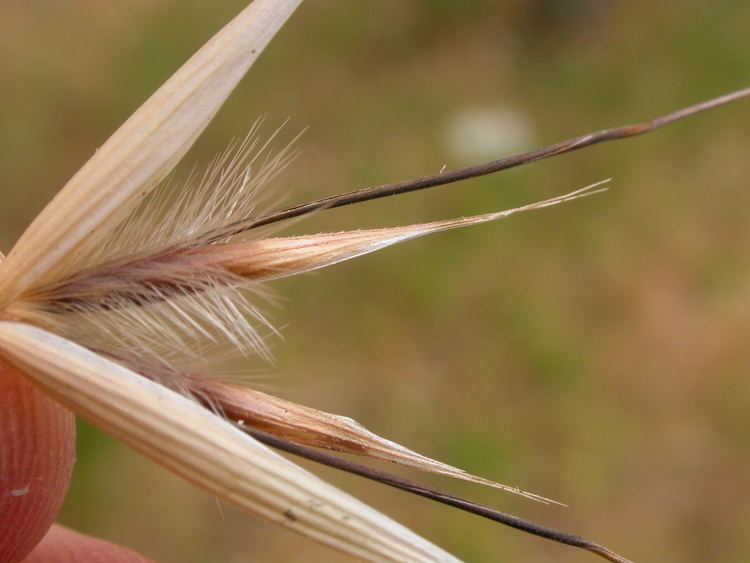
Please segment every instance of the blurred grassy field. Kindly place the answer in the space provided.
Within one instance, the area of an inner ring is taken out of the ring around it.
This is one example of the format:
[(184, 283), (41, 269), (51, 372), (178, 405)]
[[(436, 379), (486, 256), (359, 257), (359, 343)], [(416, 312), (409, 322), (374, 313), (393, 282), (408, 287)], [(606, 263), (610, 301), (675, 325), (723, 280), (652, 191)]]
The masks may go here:
[[(565, 501), (571, 509), (541, 507), (500, 493), (405, 473), (492, 506), (590, 537), (636, 560), (740, 563), (750, 558), (750, 354), (747, 344), (750, 327), (750, 190), (750, 103), (743, 102), (638, 139), (600, 147), (455, 187), (329, 212), (294, 227), (298, 231), (393, 225), (495, 210), (557, 194), (612, 176), (614, 189), (605, 195), (475, 229), (439, 235), (275, 286), (284, 303), (271, 313), (285, 340), (272, 342), (278, 364), (263, 368), (262, 386), (294, 401), (351, 416), (382, 435), (462, 468)], [(584, 132), (647, 118), (750, 83), (750, 2), (688, 2), (384, 0), (377, 2), (307, 1), (249, 74), (185, 161), (205, 163), (264, 114), (270, 131), (289, 116), (288, 138), (307, 125), (301, 156), (272, 188), (292, 203), (373, 183), (398, 180), (468, 163), (449, 150), (443, 137), (458, 114), (489, 107), (523, 116), (535, 142), (542, 145)], [(7, 251), (29, 221), (110, 133), (203, 42), (245, 4), (241, 1), (191, 2), (171, 0), (119, 2), (36, 0), (0, 5), (0, 249)], [(286, 532), (238, 514), (82, 424), (75, 479), (61, 519), (80, 530), (128, 545), (162, 562), (343, 560), (338, 555)], [(348, 476), (315, 467), (315, 471), (469, 561), (582, 561), (584, 555)]]

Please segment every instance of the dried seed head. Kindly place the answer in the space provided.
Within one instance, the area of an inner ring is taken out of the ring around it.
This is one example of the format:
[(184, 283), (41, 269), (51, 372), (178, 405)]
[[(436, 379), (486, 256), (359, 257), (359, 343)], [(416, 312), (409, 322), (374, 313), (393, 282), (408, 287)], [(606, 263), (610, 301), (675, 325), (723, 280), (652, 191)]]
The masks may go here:
[[(347, 193), (257, 217), (255, 211), (257, 188), (273, 177), (292, 158), (290, 151), (266, 160), (253, 134), (214, 164), (203, 178), (203, 188), (157, 217), (142, 210), (120, 223), (169, 172), (208, 123), (249, 66), (302, 0), (255, 0), (178, 71), (96, 153), (28, 228), (5, 261), (0, 253), (0, 361), (10, 363), (75, 412), (185, 478), (228, 502), (358, 557), (422, 561), (453, 560), (449, 555), (383, 516), (329, 486), (269, 450), (196, 402), (142, 376), (147, 374), (188, 395), (196, 393), (229, 415), (299, 443), (368, 455), (492, 486), (501, 486), (430, 459), (371, 433), (350, 420), (282, 401), (268, 395), (221, 386), (209, 380), (186, 377), (179, 369), (179, 360), (204, 357), (211, 343), (268, 356), (259, 327), (272, 330), (259, 310), (245, 296), (244, 290), (259, 292), (259, 282), (314, 270), (427, 234), (499, 219), (520, 212), (550, 206), (600, 191), (597, 184), (570, 194), (504, 212), (403, 227), (293, 237), (246, 240), (247, 231), (311, 212), (476, 177), (602, 142), (642, 134), (683, 118), (750, 95), (748, 88), (640, 124), (596, 132), (539, 150), (435, 176)], [(508, 517), (498, 521), (535, 534), (589, 550), (613, 561), (626, 561), (592, 542)], [(29, 324), (37, 324), (76, 339), (87, 348)], [(453, 507), (472, 504), (456, 498)]]

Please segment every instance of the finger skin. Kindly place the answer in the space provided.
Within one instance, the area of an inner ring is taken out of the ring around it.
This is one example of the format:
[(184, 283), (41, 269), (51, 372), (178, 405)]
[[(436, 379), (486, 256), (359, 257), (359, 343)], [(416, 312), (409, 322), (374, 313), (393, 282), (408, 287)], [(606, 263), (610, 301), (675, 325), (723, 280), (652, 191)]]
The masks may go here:
[(111, 543), (84, 535), (55, 523), (42, 541), (24, 561), (24, 563), (146, 563), (150, 561), (137, 553)]
[(74, 442), (75, 436), (74, 417), (70, 412), (48, 397), (27, 381), (18, 371), (7, 364), (0, 357), (0, 562), (9, 563), (21, 561), (47, 533), (59, 510), (68, 488), (74, 462)]

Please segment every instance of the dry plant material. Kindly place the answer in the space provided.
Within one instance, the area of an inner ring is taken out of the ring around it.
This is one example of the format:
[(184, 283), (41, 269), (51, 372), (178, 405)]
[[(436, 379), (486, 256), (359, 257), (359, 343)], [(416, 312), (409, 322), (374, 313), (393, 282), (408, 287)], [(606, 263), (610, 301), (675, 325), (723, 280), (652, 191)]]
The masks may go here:
[(209, 406), (213, 403), (219, 405), (223, 414), (243, 428), (251, 428), (251, 436), (257, 431), (298, 445), (319, 448), (391, 462), (428, 472), (463, 480), (515, 493), (525, 497), (545, 503), (559, 503), (531, 493), (470, 474), (462, 470), (429, 458), (371, 432), (350, 418), (321, 411), (287, 401), (247, 388), (242, 389), (222, 383), (203, 380), (196, 382), (198, 396), (210, 397)]
[(268, 42), (302, 0), (255, 0), (172, 76), (87, 162), (28, 228), (0, 266), (0, 361), (11, 365), (76, 414), (199, 487), (241, 509), (357, 557), (371, 560), (452, 561), (454, 557), (373, 509), (334, 488), (269, 449), (264, 444), (465, 510), (532, 534), (587, 550), (612, 561), (626, 560), (589, 540), (550, 529), (324, 453), (320, 449), (381, 460), (509, 491), (544, 503), (552, 500), (478, 477), (378, 436), (348, 418), (326, 413), (222, 381), (211, 375), (216, 360), (229, 352), (270, 358), (264, 338), (273, 328), (255, 302), (266, 297), (264, 282), (308, 272), (428, 234), (506, 218), (517, 213), (544, 208), (601, 192), (603, 181), (565, 195), (501, 212), (406, 226), (286, 237), (260, 236), (258, 228), (317, 211), (444, 184), (499, 171), (602, 142), (640, 134), (750, 94), (742, 90), (642, 124), (593, 133), (532, 152), (434, 176), (359, 190), (264, 214), (259, 211), (260, 193), (295, 156), (290, 148), (274, 154), (269, 141), (261, 142), (257, 124), (245, 140), (235, 143), (200, 176), (191, 177), (180, 200), (169, 200), (166, 188), (151, 194), (185, 153)]
[(14, 273), (0, 277), (0, 293), (6, 301), (30, 288), (65, 272), (75, 253), (93, 245), (168, 174), (208, 124), (231, 92), (275, 34), (298, 6), (302, 0), (259, 0), (253, 2), (202, 48), (128, 119), (96, 152), (92, 158), (81, 168), (27, 229), (9, 255), (7, 269)]
[(270, 450), (197, 403), (78, 345), (53, 334), (24, 323), (0, 323), (0, 348), (3, 358), (23, 371), (45, 391), (88, 421), (215, 496), (240, 508), (361, 558), (403, 560), (453, 560), (450, 556), (364, 504), (344, 494)]

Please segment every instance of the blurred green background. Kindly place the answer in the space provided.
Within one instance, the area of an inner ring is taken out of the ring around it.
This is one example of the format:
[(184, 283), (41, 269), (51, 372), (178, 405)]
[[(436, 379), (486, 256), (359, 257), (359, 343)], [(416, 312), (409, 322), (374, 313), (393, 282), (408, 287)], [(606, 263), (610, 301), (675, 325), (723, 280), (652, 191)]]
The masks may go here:
[[(298, 231), (393, 225), (491, 211), (562, 193), (611, 176), (614, 189), (605, 195), (465, 231), (437, 235), (311, 275), (274, 284), (284, 303), (271, 314), (285, 340), (272, 342), (278, 363), (262, 370), (261, 388), (302, 403), (356, 418), (371, 429), (419, 451), (473, 472), (562, 500), (571, 508), (544, 507), (499, 492), (402, 472), (483, 503), (590, 537), (637, 561), (742, 562), (750, 558), (750, 352), (747, 344), (750, 331), (750, 221), (750, 103), (743, 102), (634, 140), (599, 147), (462, 185), (322, 214), (293, 228)], [(292, 203), (365, 185), (412, 177), (481, 160), (490, 151), (511, 151), (657, 115), (750, 83), (750, 3), (743, 1), (382, 0), (373, 2), (307, 1), (244, 80), (185, 161), (203, 164), (265, 114), (269, 132), (289, 116), (288, 138), (307, 125), (301, 156), (272, 187)], [(0, 4), (0, 248), (6, 252), (32, 218), (107, 136), (198, 47), (244, 6), (244, 2), (37, 0)], [(162, 562), (345, 560), (339, 555), (285, 531), (236, 513), (87, 426), (81, 425), (76, 475), (60, 520), (70, 526), (124, 544)], [(583, 561), (591, 557), (404, 494), (324, 469), (313, 470), (469, 561)]]

